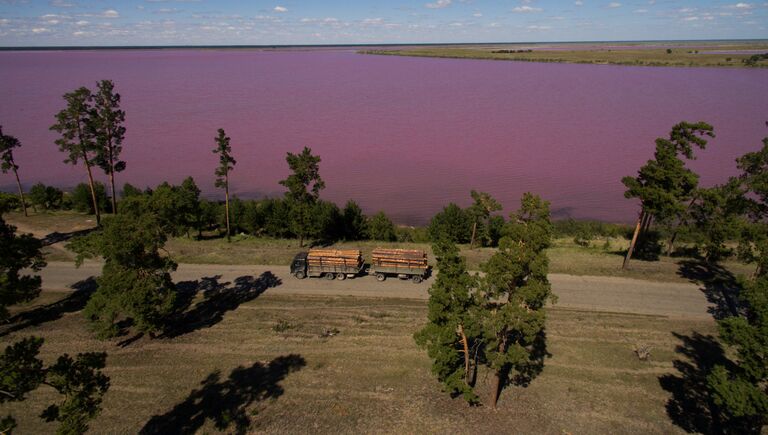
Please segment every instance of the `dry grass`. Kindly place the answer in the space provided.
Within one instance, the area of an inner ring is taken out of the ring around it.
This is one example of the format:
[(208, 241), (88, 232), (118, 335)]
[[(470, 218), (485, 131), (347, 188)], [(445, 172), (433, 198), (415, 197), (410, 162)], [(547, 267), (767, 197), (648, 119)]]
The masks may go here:
[[(528, 433), (681, 433), (666, 414), (665, 404), (670, 394), (660, 387), (659, 376), (674, 372), (673, 361), (682, 357), (674, 349), (681, 343), (671, 332), (689, 335), (695, 330), (703, 334), (715, 333), (714, 322), (550, 309), (548, 328), (549, 357), (544, 373), (527, 388), (511, 387), (503, 391), (498, 410), (467, 407), (462, 400), (446, 396), (430, 373), (427, 355), (415, 346), (411, 336), (426, 320), (426, 303), (412, 300), (277, 295), (278, 287), (226, 314), (220, 323), (172, 339), (141, 339), (121, 349), (113, 342), (94, 341), (80, 313), (70, 313), (61, 319), (3, 337), (3, 345), (32, 334), (47, 338), (43, 351), (46, 361), (63, 352), (107, 351), (111, 385), (102, 413), (91, 425), (93, 433), (136, 433), (155, 415), (155, 423), (174, 417), (174, 423), (203, 433), (234, 432), (235, 426), (214, 427), (215, 408), (225, 403), (229, 420), (241, 407), (253, 432), (284, 433), (308, 432), (327, 433)], [(20, 423), (19, 433), (50, 433), (54, 428), (36, 417), (54, 396), (42, 389), (23, 403), (3, 406), (2, 412), (15, 414)], [(654, 348), (649, 362), (639, 361), (633, 351), (638, 342)], [(201, 389), (201, 382), (218, 372), (218, 382), (210, 382), (204, 394), (189, 394)], [(278, 358), (291, 355), (292, 370), (279, 370)], [(339, 334), (326, 338), (320, 337), (327, 330), (338, 330)], [(483, 372), (480, 376), (481, 390), (489, 378)], [(43, 302), (50, 302), (56, 295), (44, 294)], [(232, 373), (239, 366), (247, 369)]]
[[(746, 67), (742, 61), (753, 54), (708, 54), (703, 51), (718, 50), (764, 50), (768, 53), (768, 44), (762, 43), (753, 44), (707, 45), (698, 44), (681, 48), (671, 47), (672, 53), (667, 53), (666, 48), (645, 48), (641, 46), (631, 49), (614, 50), (609, 48), (593, 47), (586, 48), (578, 46), (567, 48), (516, 53), (493, 53), (500, 49), (518, 49), (521, 47), (507, 46), (422, 47), (391, 50), (365, 50), (360, 52), (366, 54), (471, 59), (564, 63), (614, 64), (619, 65), (688, 67)], [(757, 66), (763, 67), (768, 66), (768, 61), (760, 61)]]

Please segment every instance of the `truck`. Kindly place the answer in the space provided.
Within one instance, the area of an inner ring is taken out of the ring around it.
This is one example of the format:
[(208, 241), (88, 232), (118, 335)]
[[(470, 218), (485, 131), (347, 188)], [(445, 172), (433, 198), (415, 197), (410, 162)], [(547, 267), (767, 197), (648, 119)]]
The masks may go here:
[(291, 274), (299, 279), (303, 279), (307, 277), (322, 277), (329, 280), (337, 279), (342, 280), (358, 276), (363, 272), (364, 264), (361, 250), (314, 249), (311, 249), (307, 252), (302, 252), (297, 254), (292, 261), (291, 266)]
[(393, 249), (376, 248), (372, 252), (372, 259), (368, 274), (375, 276), (378, 282), (384, 281), (389, 277), (397, 277), (401, 279), (409, 279), (416, 283), (421, 283), (428, 275), (430, 270), (428, 265), (426, 252), (421, 250)]

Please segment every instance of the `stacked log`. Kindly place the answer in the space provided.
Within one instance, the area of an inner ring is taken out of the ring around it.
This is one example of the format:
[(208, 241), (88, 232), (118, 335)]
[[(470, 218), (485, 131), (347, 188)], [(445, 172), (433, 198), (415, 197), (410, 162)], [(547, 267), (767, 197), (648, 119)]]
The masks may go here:
[(308, 252), (307, 259), (309, 266), (345, 266), (358, 268), (362, 266), (363, 262), (362, 252), (358, 250), (317, 249), (312, 249)]
[(372, 261), (373, 265), (381, 267), (393, 267), (416, 268), (427, 269), (427, 256), (425, 251), (419, 250), (395, 249), (388, 249), (378, 248), (373, 250), (372, 255)]

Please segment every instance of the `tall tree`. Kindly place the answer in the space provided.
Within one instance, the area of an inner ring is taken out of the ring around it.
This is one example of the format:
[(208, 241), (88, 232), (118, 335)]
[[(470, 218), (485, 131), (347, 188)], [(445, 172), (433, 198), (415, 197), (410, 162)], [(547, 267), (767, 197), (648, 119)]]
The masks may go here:
[(621, 182), (628, 188), (624, 195), (627, 198), (638, 198), (641, 203), (641, 209), (632, 239), (622, 267), (627, 268), (639, 237), (648, 230), (654, 220), (665, 222), (681, 216), (685, 212), (686, 206), (685, 202), (689, 201), (698, 184), (698, 175), (686, 167), (681, 157), (694, 160), (693, 147), (704, 149), (707, 143), (706, 137), (714, 137), (713, 127), (705, 122), (692, 123), (682, 122), (673, 126), (668, 139), (662, 138), (656, 139), (655, 158), (647, 162), (638, 172), (638, 177), (624, 177)]
[(219, 128), (218, 135), (215, 139), (217, 146), (212, 152), (219, 155), (219, 166), (215, 171), (216, 178), (215, 187), (225, 188), (225, 213), (226, 221), (227, 241), (231, 241), (229, 202), (229, 172), (233, 170), (236, 161), (231, 155), (230, 138), (225, 133), (224, 129)]
[(763, 275), (743, 284), (740, 299), (745, 308), (744, 314), (723, 319), (717, 322), (722, 341), (733, 348), (736, 356), (734, 364), (716, 366), (707, 379), (713, 400), (725, 416), (725, 424), (736, 433), (750, 433), (759, 434), (764, 425), (768, 425), (768, 276)]
[(89, 89), (82, 87), (72, 92), (64, 94), (63, 98), (67, 103), (67, 107), (58, 112), (56, 116), (57, 122), (49, 128), (60, 133), (61, 137), (55, 141), (61, 151), (67, 154), (67, 158), (63, 162), (75, 165), (82, 161), (87, 173), (93, 206), (96, 215), (97, 225), (101, 223), (100, 209), (97, 200), (91, 166), (97, 163), (98, 147), (92, 126), (94, 111), (92, 106), (93, 96)]
[(472, 189), (471, 196), (473, 199), (473, 203), (468, 210), (469, 215), (472, 216), (473, 222), (472, 234), (470, 242), (470, 249), (474, 248), (478, 226), (478, 224), (483, 224), (484, 232), (484, 238), (489, 239), (488, 228), (488, 222), (493, 212), (502, 210), (502, 206), (489, 194), (484, 192), (478, 192)]
[(748, 153), (737, 159), (737, 166), (742, 172), (739, 178), (746, 193), (745, 197), (749, 224), (744, 227), (738, 248), (740, 257), (744, 260), (757, 263), (755, 277), (768, 273), (768, 136), (762, 140), (763, 145), (761, 149), (755, 152)]
[(354, 200), (349, 200), (342, 211), (342, 220), (343, 224), (344, 238), (349, 241), (366, 239), (369, 235), (368, 224), (366, 217), (358, 204)]
[(37, 297), (40, 291), (41, 278), (39, 276), (23, 275), (22, 272), (26, 270), (38, 271), (46, 265), (41, 252), (42, 243), (30, 234), (16, 235), (16, 228), (6, 223), (2, 217), (2, 213), (8, 211), (0, 209), (0, 322), (8, 318), (6, 307), (12, 305), (31, 300)]
[(443, 237), (447, 237), (455, 243), (459, 244), (468, 242), (470, 239), (472, 224), (471, 220), (472, 218), (467, 212), (454, 203), (450, 203), (445, 207), (431, 219), (428, 230), (431, 241), (436, 241)]
[(470, 403), (475, 403), (479, 400), (473, 389), (473, 380), (471, 374), (471, 349), (478, 345), (479, 331), (474, 321), (478, 307), (475, 292), (478, 279), (467, 272), (465, 259), (459, 255), (459, 250), (450, 238), (444, 237), (433, 243), (433, 251), (437, 259), (438, 274), (435, 282), (429, 289), (429, 300), (428, 323), (413, 336), (419, 346), (426, 349), (433, 362), (432, 371), (443, 384), (446, 390), (453, 395), (460, 394)]
[(550, 246), (554, 230), (550, 220), (549, 203), (530, 193), (525, 193), (521, 201), (521, 207), (504, 226), (504, 237), (500, 240), (498, 251), (481, 267), (485, 274), (479, 293), (484, 308), (479, 311), (484, 347), (485, 363), (494, 373), (492, 392), (489, 402), (495, 408), (502, 387), (510, 380), (518, 384), (527, 385), (542, 369), (546, 354), (545, 315), (545, 305), (548, 300), (555, 300), (547, 277), (548, 261), (545, 249)]
[(738, 238), (740, 230), (744, 226), (743, 216), (745, 207), (744, 198), (744, 193), (737, 179), (732, 178), (728, 183), (710, 188), (698, 189), (697, 198), (692, 203), (688, 211), (692, 225), (696, 229), (693, 233), (697, 240), (697, 244), (705, 253), (707, 262), (715, 262), (727, 257), (731, 254), (731, 249), (727, 247), (726, 242)]
[(7, 173), (11, 169), (15, 175), (21, 203), (24, 215), (28, 216), (23, 190), (18, 173), (19, 166), (16, 164), (13, 155), (13, 149), (21, 146), (20, 142), (16, 137), (3, 134), (2, 127), (0, 125), (0, 169), (3, 173)]
[(145, 213), (138, 216), (121, 214), (105, 219), (102, 229), (72, 241), (67, 246), (78, 254), (77, 261), (79, 266), (85, 258), (103, 257), (104, 263), (101, 276), (97, 278), (98, 288), (85, 307), (84, 314), (100, 338), (108, 338), (121, 333), (117, 322), (121, 318), (131, 318), (137, 331), (153, 334), (163, 329), (173, 308), (175, 296), (175, 288), (170, 274), (178, 265), (160, 252), (167, 238), (162, 225), (153, 213)]
[(397, 235), (395, 225), (383, 211), (380, 211), (370, 218), (368, 222), (369, 237), (373, 240), (393, 242), (397, 240)]
[(289, 224), (292, 232), (298, 236), (302, 247), (305, 238), (317, 232), (317, 223), (313, 211), (314, 206), (318, 199), (321, 190), (325, 188), (325, 184), (319, 173), (319, 164), (321, 160), (320, 156), (312, 155), (311, 148), (305, 147), (300, 154), (295, 154), (288, 152), (286, 156), (286, 160), (292, 173), (285, 179), (278, 182), (289, 190), (286, 193), (286, 201), (291, 211)]
[(117, 213), (117, 205), (115, 185), (115, 172), (122, 172), (127, 164), (119, 159), (126, 129), (123, 125), (125, 118), (125, 112), (120, 109), (120, 94), (114, 92), (114, 83), (110, 80), (103, 80), (97, 83), (97, 91), (93, 96), (93, 115), (91, 121), (91, 127), (95, 136), (97, 147), (97, 153), (96, 162), (103, 171), (109, 176), (111, 189), (112, 207), (112, 213)]

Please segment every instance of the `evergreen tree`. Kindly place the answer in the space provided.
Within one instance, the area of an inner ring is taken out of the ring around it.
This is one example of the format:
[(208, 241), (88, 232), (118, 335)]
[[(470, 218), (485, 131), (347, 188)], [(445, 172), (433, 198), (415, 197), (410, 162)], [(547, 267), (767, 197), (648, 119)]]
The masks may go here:
[[(71, 196), (71, 205), (76, 211), (90, 214), (94, 214), (107, 210), (109, 205), (109, 200), (106, 193), (106, 188), (103, 183), (96, 181), (91, 188), (88, 184), (82, 183), (78, 184), (73, 190)], [(95, 195), (98, 208), (94, 209), (94, 205), (93, 196)]]
[(731, 255), (731, 249), (726, 246), (726, 242), (738, 237), (743, 226), (744, 200), (744, 193), (737, 179), (733, 179), (724, 185), (698, 190), (697, 198), (692, 204), (689, 210), (690, 217), (695, 231), (693, 232), (699, 246), (705, 253), (707, 261), (716, 262)]
[(397, 240), (397, 234), (396, 229), (393, 223), (383, 211), (380, 211), (370, 218), (368, 225), (368, 230), (370, 239), (374, 240), (392, 242)]
[(714, 137), (712, 125), (702, 122), (694, 123), (682, 122), (673, 126), (668, 139), (660, 138), (656, 139), (655, 160), (649, 160), (638, 172), (638, 177), (624, 177), (621, 182), (628, 188), (624, 195), (627, 198), (638, 198), (641, 203), (641, 210), (629, 248), (623, 264), (623, 269), (628, 266), (639, 237), (646, 233), (654, 220), (665, 222), (681, 217), (686, 211), (685, 202), (690, 200), (698, 185), (698, 175), (686, 167), (681, 157), (694, 160), (693, 147), (705, 149), (707, 142), (703, 137)]
[(87, 173), (93, 207), (98, 225), (100, 225), (101, 219), (100, 209), (97, 199), (91, 167), (98, 162), (98, 147), (92, 126), (94, 111), (92, 107), (93, 96), (88, 88), (82, 87), (72, 92), (64, 94), (63, 98), (67, 103), (67, 107), (61, 110), (56, 116), (57, 122), (49, 128), (60, 133), (61, 137), (55, 141), (61, 151), (67, 154), (67, 158), (63, 162), (75, 165), (82, 161)]
[(13, 171), (17, 184), (20, 200), (24, 215), (28, 216), (23, 190), (18, 173), (19, 166), (15, 162), (13, 154), (13, 149), (21, 146), (20, 142), (16, 137), (3, 134), (2, 127), (0, 125), (0, 171), (6, 174), (9, 170)]
[(60, 208), (63, 200), (63, 191), (52, 186), (46, 186), (41, 183), (37, 183), (29, 190), (29, 198), (33, 206), (39, 206), (45, 210), (51, 210)]
[(291, 212), (288, 223), (292, 233), (299, 237), (301, 247), (305, 238), (317, 235), (320, 229), (313, 212), (315, 204), (318, 200), (320, 192), (326, 186), (319, 173), (320, 156), (312, 155), (311, 148), (305, 147), (300, 154), (287, 153), (286, 157), (291, 173), (286, 179), (278, 182), (289, 190), (285, 194), (286, 203)]
[(136, 216), (122, 214), (106, 219), (101, 230), (75, 240), (67, 246), (78, 254), (77, 261), (78, 266), (86, 258), (103, 257), (104, 263), (101, 276), (97, 278), (98, 288), (85, 307), (84, 313), (100, 338), (112, 337), (121, 333), (116, 321), (122, 317), (130, 317), (138, 331), (153, 334), (162, 329), (168, 316), (172, 312), (175, 294), (170, 274), (178, 266), (169, 257), (159, 254), (166, 240), (162, 225), (153, 213), (146, 213)]
[(215, 139), (217, 146), (212, 152), (219, 155), (219, 166), (215, 171), (216, 178), (215, 187), (225, 188), (225, 214), (227, 237), (227, 241), (231, 241), (229, 202), (229, 172), (233, 170), (236, 161), (231, 155), (230, 138), (225, 133), (224, 129), (219, 128), (218, 135)]
[(126, 129), (123, 125), (125, 118), (125, 112), (120, 109), (120, 94), (114, 92), (114, 83), (110, 80), (101, 80), (97, 85), (97, 91), (93, 96), (93, 114), (91, 120), (91, 126), (96, 142), (97, 150), (96, 163), (109, 177), (110, 181), (112, 205), (112, 213), (117, 213), (117, 208), (115, 184), (115, 172), (122, 172), (127, 164), (119, 159)]
[(470, 243), (470, 249), (473, 249), (479, 224), (482, 225), (483, 240), (489, 240), (490, 236), (488, 230), (491, 213), (502, 210), (502, 206), (489, 194), (484, 192), (478, 192), (472, 189), (471, 194), (474, 203), (469, 207), (467, 211), (472, 220), (472, 233)]
[(550, 246), (554, 230), (550, 220), (549, 203), (532, 194), (526, 192), (521, 201), (521, 207), (504, 227), (504, 235), (499, 243), (499, 250), (481, 267), (485, 273), (480, 292), (482, 307), (478, 312), (484, 346), (484, 362), (494, 373), (490, 404), (495, 407), (499, 394), (505, 383), (511, 381), (517, 384), (527, 385), (543, 368), (543, 362), (546, 355), (545, 316), (544, 308), (547, 301), (554, 298), (547, 276), (548, 262), (545, 249)]
[(459, 256), (459, 250), (449, 238), (442, 238), (433, 244), (433, 251), (437, 259), (438, 274), (436, 280), (429, 290), (429, 302), (428, 323), (413, 336), (419, 346), (426, 349), (433, 362), (432, 371), (451, 395), (460, 394), (470, 403), (477, 403), (478, 399), (473, 390), (474, 381), (471, 377), (471, 349), (477, 345), (479, 330), (473, 320), (478, 308), (474, 292), (477, 284), (477, 278), (467, 272), (465, 260)]
[(451, 203), (432, 218), (428, 230), (431, 240), (435, 241), (441, 238), (446, 237), (455, 243), (467, 243), (470, 239), (472, 228), (472, 217), (464, 210), (454, 203)]
[(344, 238), (349, 241), (362, 240), (369, 237), (368, 222), (359, 205), (354, 200), (349, 200), (346, 204), (342, 212), (342, 216), (344, 231)]
[(24, 270), (39, 271), (46, 265), (41, 252), (42, 243), (30, 234), (17, 235), (15, 227), (8, 224), (3, 219), (1, 214), (8, 210), (0, 209), (0, 321), (5, 321), (9, 317), (6, 307), (31, 300), (37, 297), (40, 291), (41, 280), (39, 276), (23, 275)]
[(768, 276), (763, 275), (743, 284), (740, 298), (746, 310), (745, 314), (726, 318), (717, 322), (721, 340), (736, 350), (736, 363), (728, 367), (721, 365), (715, 366), (712, 372), (707, 379), (714, 402), (726, 417), (724, 425), (738, 433), (761, 433), (761, 428), (768, 424)]
[(759, 151), (748, 153), (737, 159), (737, 166), (742, 172), (738, 179), (747, 193), (745, 198), (749, 223), (743, 227), (738, 250), (740, 258), (748, 262), (753, 262), (757, 264), (755, 276), (761, 276), (768, 273), (768, 136), (763, 141), (763, 146)]

